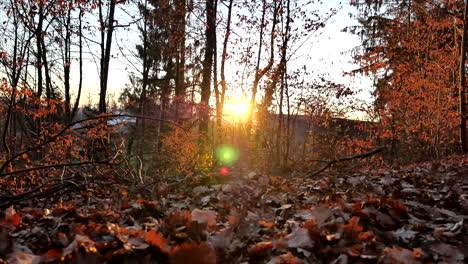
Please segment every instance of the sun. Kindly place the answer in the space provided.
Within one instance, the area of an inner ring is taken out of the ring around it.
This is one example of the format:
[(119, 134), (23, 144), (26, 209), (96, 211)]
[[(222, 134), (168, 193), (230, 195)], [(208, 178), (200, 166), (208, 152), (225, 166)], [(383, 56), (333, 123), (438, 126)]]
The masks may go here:
[(226, 103), (224, 107), (226, 111), (225, 110), (226, 115), (236, 119), (242, 119), (248, 116), (250, 108), (250, 104), (246, 101), (242, 100), (237, 100), (239, 101), (234, 101)]

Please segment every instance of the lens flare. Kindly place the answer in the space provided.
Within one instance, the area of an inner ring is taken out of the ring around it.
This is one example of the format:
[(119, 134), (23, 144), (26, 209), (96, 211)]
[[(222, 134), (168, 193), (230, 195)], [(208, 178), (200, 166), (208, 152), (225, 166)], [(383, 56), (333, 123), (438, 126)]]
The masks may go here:
[(229, 171), (227, 167), (222, 167), (220, 171), (220, 174), (224, 176), (228, 174)]
[(234, 148), (230, 146), (222, 146), (217, 149), (216, 154), (217, 159), (222, 163), (220, 164), (227, 166), (231, 165), (237, 161), (239, 156), (238, 153), (238, 151)]

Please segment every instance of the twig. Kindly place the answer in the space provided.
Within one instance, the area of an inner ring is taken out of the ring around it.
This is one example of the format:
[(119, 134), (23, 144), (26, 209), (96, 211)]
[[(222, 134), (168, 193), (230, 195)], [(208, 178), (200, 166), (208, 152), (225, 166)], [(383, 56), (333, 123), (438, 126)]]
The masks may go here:
[(358, 154), (344, 157), (333, 160), (328, 160), (330, 161), (317, 159), (315, 160), (309, 160), (312, 161), (326, 163), (322, 168), (309, 174), (310, 176), (314, 176), (324, 171), (331, 166), (336, 163), (355, 159), (364, 158), (374, 155), (384, 150), (386, 148), (382, 147), (378, 148), (362, 154)]
[(75, 163), (68, 163), (56, 164), (46, 165), (35, 167), (19, 170), (3, 173), (0, 174), (0, 178), (11, 175), (23, 173), (33, 171), (46, 169), (51, 168), (56, 168), (72, 166), (79, 166), (91, 164), (96, 164), (115, 165), (119, 165), (116, 163), (111, 163), (110, 161), (106, 160), (104, 161), (87, 161)]

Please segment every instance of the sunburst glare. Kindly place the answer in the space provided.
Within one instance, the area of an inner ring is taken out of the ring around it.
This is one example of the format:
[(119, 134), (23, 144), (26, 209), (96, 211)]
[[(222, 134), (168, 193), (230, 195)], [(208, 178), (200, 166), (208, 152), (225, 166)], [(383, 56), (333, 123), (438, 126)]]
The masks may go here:
[(238, 120), (242, 120), (246, 118), (249, 114), (250, 107), (250, 103), (245, 100), (234, 100), (226, 103), (224, 107), (226, 116), (233, 119)]

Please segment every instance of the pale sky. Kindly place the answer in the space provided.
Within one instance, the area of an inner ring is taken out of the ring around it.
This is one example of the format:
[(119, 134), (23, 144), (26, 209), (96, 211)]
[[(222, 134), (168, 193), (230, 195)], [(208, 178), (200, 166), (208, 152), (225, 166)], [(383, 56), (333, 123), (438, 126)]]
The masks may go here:
[[(325, 13), (331, 8), (342, 6), (336, 15), (327, 22), (326, 26), (313, 35), (300, 49), (290, 62), (290, 65), (296, 65), (301, 66), (305, 64), (310, 72), (311, 78), (322, 76), (329, 80), (350, 86), (353, 91), (361, 91), (358, 97), (367, 101), (372, 101), (370, 92), (372, 84), (371, 80), (363, 77), (355, 78), (343, 76), (343, 72), (349, 71), (358, 67), (352, 63), (351, 50), (360, 44), (359, 38), (349, 33), (341, 32), (342, 28), (358, 23), (349, 17), (349, 12), (355, 12), (355, 7), (339, 4), (346, 1), (330, 0), (321, 5), (314, 5), (313, 8), (318, 8)], [(135, 53), (135, 47), (140, 41), (135, 26), (126, 30), (119, 28), (115, 31), (114, 40), (112, 47), (112, 56), (108, 84), (108, 93), (116, 98), (128, 82), (130, 72), (137, 72), (131, 64), (138, 61), (131, 55)], [(100, 63), (97, 57), (93, 60), (90, 54), (86, 54), (83, 89), (81, 104), (87, 104), (90, 97), (93, 103), (97, 103), (99, 92), (99, 82), (98, 69), (95, 65)], [(119, 19), (119, 24), (125, 24), (131, 19), (128, 15), (129, 11), (127, 5), (127, 10), (118, 9), (116, 15)], [(77, 84), (78, 79), (77, 70), (78, 63), (76, 59), (72, 64), (72, 84)], [(91, 49), (97, 54), (97, 45), (89, 42), (84, 47), (85, 52)], [(234, 77), (227, 72), (228, 81)], [(93, 38), (98, 41), (98, 31)], [(91, 22), (95, 24), (94, 18), (88, 17)], [(133, 66), (140, 67), (137, 63)]]

